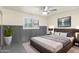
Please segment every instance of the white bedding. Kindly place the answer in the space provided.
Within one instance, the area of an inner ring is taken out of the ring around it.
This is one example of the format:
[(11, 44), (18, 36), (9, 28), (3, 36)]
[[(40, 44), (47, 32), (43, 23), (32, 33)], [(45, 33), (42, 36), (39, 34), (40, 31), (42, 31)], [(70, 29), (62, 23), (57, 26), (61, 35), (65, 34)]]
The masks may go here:
[(70, 39), (71, 43), (72, 42), (74, 41), (74, 37), (68, 37), (66, 38)]
[[(32, 39), (31, 40), (45, 48), (51, 51), (51, 52), (55, 52), (54, 53), (58, 51), (63, 48), (63, 44), (58, 42), (49, 40), (44, 38), (38, 37), (32, 37)], [(73, 39), (75, 38), (71, 37), (72, 38), (68, 37), (71, 41), (72, 43), (73, 41)]]

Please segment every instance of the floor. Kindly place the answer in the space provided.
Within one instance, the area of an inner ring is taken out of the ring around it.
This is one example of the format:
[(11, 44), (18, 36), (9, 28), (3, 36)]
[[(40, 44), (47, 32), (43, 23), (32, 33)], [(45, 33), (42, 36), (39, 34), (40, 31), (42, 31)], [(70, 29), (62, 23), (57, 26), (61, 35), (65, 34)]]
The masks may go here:
[(67, 52), (70, 53), (79, 53), (79, 47), (75, 46), (74, 46)]
[[(0, 49), (0, 53), (39, 53), (39, 51), (38, 51), (34, 48), (31, 46), (29, 42), (25, 43), (22, 44), (20, 43), (16, 44), (17, 43), (10, 45), (12, 46), (6, 46), (2, 49)], [(74, 46), (66, 53), (79, 53), (79, 47)]]
[[(30, 45), (29, 41), (28, 43), (24, 43), (23, 45), (25, 49), (27, 52), (28, 53), (39, 53), (36, 49), (31, 46)], [(79, 53), (79, 47), (74, 46), (66, 53)]]
[(14, 44), (9, 45), (11, 46), (4, 46), (1, 50), (0, 48), (0, 53), (26, 53), (26, 51), (21, 43), (17, 43), (19, 44), (16, 43)]
[(39, 53), (36, 49), (31, 46), (29, 42), (25, 43), (23, 43), (23, 45), (25, 49), (27, 52), (28, 53)]

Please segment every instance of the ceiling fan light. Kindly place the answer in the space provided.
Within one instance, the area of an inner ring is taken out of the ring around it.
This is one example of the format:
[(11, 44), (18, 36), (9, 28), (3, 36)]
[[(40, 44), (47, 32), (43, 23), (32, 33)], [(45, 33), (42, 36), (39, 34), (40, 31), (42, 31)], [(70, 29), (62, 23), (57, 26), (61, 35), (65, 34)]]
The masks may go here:
[(47, 12), (42, 12), (42, 15), (47, 15), (49, 13)]

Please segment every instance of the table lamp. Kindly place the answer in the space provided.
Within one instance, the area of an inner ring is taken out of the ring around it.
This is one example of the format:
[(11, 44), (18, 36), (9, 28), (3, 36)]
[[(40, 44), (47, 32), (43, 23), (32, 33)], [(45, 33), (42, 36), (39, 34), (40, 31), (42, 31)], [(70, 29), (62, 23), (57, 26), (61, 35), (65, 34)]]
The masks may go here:
[(48, 29), (50, 32), (50, 34), (54, 33), (54, 26), (49, 26)]

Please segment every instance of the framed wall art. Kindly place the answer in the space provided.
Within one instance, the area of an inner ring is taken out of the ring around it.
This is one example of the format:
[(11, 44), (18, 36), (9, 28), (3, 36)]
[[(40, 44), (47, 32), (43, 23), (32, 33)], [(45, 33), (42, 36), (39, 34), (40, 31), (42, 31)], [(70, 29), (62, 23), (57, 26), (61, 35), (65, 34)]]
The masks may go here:
[(71, 27), (71, 16), (67, 16), (67, 17), (58, 18), (58, 27)]

